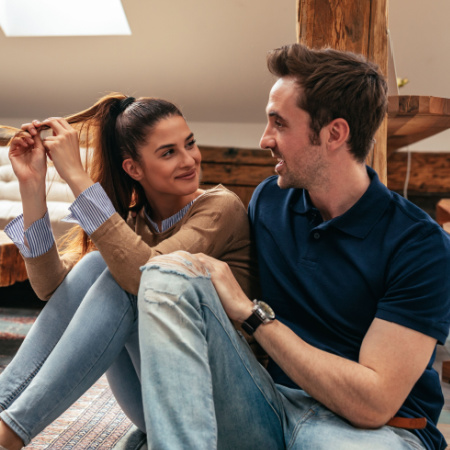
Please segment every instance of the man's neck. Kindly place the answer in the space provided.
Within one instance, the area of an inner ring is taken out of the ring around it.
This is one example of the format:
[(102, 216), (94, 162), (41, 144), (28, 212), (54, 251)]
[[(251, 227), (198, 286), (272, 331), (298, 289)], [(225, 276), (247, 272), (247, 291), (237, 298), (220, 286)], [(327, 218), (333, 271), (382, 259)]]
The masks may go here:
[(321, 214), (324, 221), (327, 221), (342, 215), (352, 207), (363, 195), (369, 187), (370, 180), (364, 163), (356, 165), (352, 165), (344, 170), (338, 168), (330, 179), (331, 181), (325, 189), (318, 188), (313, 191), (308, 191), (311, 201)]

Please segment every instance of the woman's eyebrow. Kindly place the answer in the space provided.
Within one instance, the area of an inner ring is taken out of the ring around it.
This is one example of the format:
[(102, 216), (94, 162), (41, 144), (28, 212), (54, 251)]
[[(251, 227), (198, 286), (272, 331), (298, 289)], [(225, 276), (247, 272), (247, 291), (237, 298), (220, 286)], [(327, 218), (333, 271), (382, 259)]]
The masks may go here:
[[(159, 152), (158, 151), (174, 147), (176, 145), (174, 144), (165, 144), (155, 149), (155, 152)], [(190, 135), (186, 137), (185, 141), (190, 140), (194, 135), (194, 133), (191, 133)]]
[(174, 147), (176, 145), (174, 144), (165, 144), (155, 149), (155, 152), (159, 152), (158, 151)]

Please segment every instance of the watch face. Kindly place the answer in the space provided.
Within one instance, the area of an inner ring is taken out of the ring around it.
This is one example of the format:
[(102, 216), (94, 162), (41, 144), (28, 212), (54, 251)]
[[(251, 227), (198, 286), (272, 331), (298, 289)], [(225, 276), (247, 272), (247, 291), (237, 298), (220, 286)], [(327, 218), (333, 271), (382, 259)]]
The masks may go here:
[(272, 308), (266, 303), (262, 301), (258, 301), (257, 303), (263, 311), (267, 318), (267, 319), (271, 320), (275, 319), (275, 314)]

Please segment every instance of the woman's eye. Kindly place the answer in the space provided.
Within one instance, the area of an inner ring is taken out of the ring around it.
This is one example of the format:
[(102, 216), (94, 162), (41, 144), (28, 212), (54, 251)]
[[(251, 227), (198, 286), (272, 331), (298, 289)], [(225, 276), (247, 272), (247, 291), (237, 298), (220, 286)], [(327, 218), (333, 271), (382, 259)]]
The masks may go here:
[(187, 143), (187, 147), (190, 148), (194, 147), (194, 146), (196, 142), (196, 140), (194, 139), (192, 140)]
[(175, 152), (174, 151), (173, 149), (170, 149), (168, 150), (161, 155), (164, 157), (166, 157), (171, 155)]

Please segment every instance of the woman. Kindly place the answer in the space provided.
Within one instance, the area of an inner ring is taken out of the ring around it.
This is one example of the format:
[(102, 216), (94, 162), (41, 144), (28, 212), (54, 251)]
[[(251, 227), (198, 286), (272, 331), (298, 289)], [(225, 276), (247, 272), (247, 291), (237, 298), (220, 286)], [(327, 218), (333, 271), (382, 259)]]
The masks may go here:
[[(124, 411), (139, 428), (145, 431), (139, 380), (139, 347), (137, 337), (136, 299), (140, 277), (139, 268), (154, 256), (180, 250), (196, 253), (203, 252), (227, 262), (243, 287), (250, 295), (254, 279), (251, 273), (249, 230), (245, 209), (238, 198), (221, 186), (205, 191), (198, 188), (201, 156), (192, 133), (178, 108), (169, 102), (150, 98), (135, 99), (118, 93), (101, 98), (92, 108), (66, 119), (56, 118), (24, 125), (22, 132), (11, 141), (10, 158), (19, 182), (24, 214), (11, 222), (5, 230), (18, 245), (24, 257), (32, 286), (41, 299), (50, 299), (13, 360), (0, 376), (0, 445), (10, 450), (21, 448), (63, 412), (106, 371), (113, 392)], [(68, 183), (76, 198), (71, 208), (71, 216), (82, 228), (81, 234), (69, 241), (64, 254), (60, 255), (52, 237), (45, 202), (45, 179), (47, 154), (62, 178)], [(92, 142), (92, 149), (88, 153), (88, 171), (83, 168), (79, 148), (79, 134), (70, 124), (78, 128), (84, 143)], [(49, 127), (54, 134), (42, 140), (39, 131)]]

